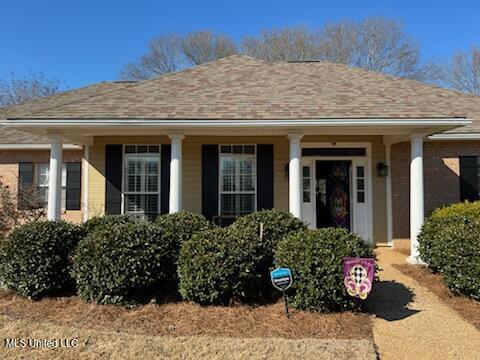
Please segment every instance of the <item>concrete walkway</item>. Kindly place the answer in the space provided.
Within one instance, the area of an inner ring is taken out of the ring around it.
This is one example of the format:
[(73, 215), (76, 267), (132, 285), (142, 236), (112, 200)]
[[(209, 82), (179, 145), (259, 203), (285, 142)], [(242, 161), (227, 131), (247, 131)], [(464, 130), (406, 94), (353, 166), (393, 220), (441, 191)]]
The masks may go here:
[(375, 284), (375, 289), (368, 300), (368, 309), (377, 315), (373, 322), (374, 339), (377, 346), (381, 359), (410, 360), (439, 359), (480, 359), (480, 334), (475, 327), (464, 320), (452, 309), (443, 303), (438, 297), (415, 281), (390, 265), (405, 263), (406, 256), (386, 248), (379, 248), (378, 252), (381, 268), (380, 277), (381, 281)]

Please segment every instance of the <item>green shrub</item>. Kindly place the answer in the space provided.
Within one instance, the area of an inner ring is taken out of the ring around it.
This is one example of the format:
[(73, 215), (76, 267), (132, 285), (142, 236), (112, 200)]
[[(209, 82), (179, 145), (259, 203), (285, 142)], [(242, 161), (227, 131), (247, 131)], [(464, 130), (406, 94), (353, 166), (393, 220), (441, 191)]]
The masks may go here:
[(310, 230), (294, 233), (286, 237), (278, 244), (275, 254), (275, 262), (278, 267), (290, 267), (294, 278), (292, 288), (288, 291), (291, 305), (299, 309), (312, 311), (327, 312), (356, 308), (355, 301), (346, 292), (343, 281), (343, 259), (347, 257), (359, 257), (376, 258), (372, 247), (363, 241), (360, 237), (341, 228), (325, 228), (316, 230)]
[(427, 218), (418, 237), (420, 258), (426, 263), (433, 272), (441, 272), (444, 267), (450, 261), (446, 255), (451, 253), (452, 249), (456, 247), (455, 239), (446, 242), (444, 232), (449, 230), (452, 226), (455, 227), (459, 222), (464, 223), (470, 219), (474, 220), (476, 219), (480, 220), (480, 201), (472, 202), (466, 202), (454, 204), (449, 206), (442, 207), (434, 210)]
[[(304, 230), (308, 227), (300, 220), (287, 212), (275, 210), (264, 210), (241, 217), (230, 226), (230, 233), (236, 240), (249, 248), (249, 253), (252, 254), (253, 266), (250, 276), (246, 278), (242, 286), (244, 294), (248, 294), (248, 301), (252, 302), (264, 298), (269, 298), (274, 292), (270, 280), (270, 271), (273, 267), (274, 250), (279, 241), (289, 234)], [(262, 236), (260, 236), (261, 228), (261, 224), (263, 224), (263, 229)]]
[(85, 236), (89, 233), (94, 232), (98, 227), (103, 229), (107, 227), (109, 228), (113, 228), (118, 225), (129, 223), (134, 223), (139, 221), (132, 216), (126, 215), (105, 215), (103, 216), (97, 216), (92, 218), (85, 222), (82, 226)]
[(190, 239), (196, 233), (208, 230), (213, 228), (213, 224), (208, 221), (203, 215), (185, 211), (181, 211), (173, 214), (160, 215), (155, 221), (155, 225), (159, 227), (167, 247), (168, 255), (168, 259), (172, 268), (172, 273), (176, 273), (178, 259), (180, 250), (182, 243)]
[[(444, 276), (445, 282), (449, 289), (454, 293), (466, 295), (476, 299), (480, 299), (480, 218), (472, 208), (472, 203), (468, 204), (456, 204), (452, 207), (456, 211), (445, 208), (431, 215), (426, 221), (418, 238), (419, 242), (419, 251), (421, 259), (435, 272), (441, 272)], [(470, 209), (465, 209), (464, 205)]]
[(166, 281), (173, 277), (170, 267), (165, 265), (168, 254), (168, 247), (158, 227), (147, 223), (127, 223), (96, 229), (80, 241), (74, 259), (74, 274), (76, 278), (79, 295), (85, 300), (105, 304), (111, 303), (115, 304), (132, 303), (144, 298), (144, 296), (162, 291)]
[(244, 284), (251, 279), (255, 264), (255, 254), (251, 245), (243, 242), (242, 238), (232, 236), (228, 228), (217, 228), (195, 234), (191, 239), (184, 242), (181, 248), (178, 267), (179, 281), (179, 290), (183, 299), (202, 304), (214, 304), (223, 305), (227, 304), (233, 299), (246, 300), (252, 295), (247, 292), (252, 288)]
[(430, 214), (430, 218), (441, 218), (443, 219), (450, 216), (457, 216), (461, 215), (466, 216), (470, 216), (476, 218), (480, 218), (480, 201), (470, 202), (465, 200), (465, 202), (453, 204), (448, 206), (441, 207), (436, 209)]
[(73, 283), (70, 273), (71, 267), (71, 256), (82, 234), (78, 226), (62, 221), (34, 221), (18, 227), (12, 231), (10, 235), (0, 243), (0, 278), (6, 286), (22, 295), (35, 299), (67, 290)]

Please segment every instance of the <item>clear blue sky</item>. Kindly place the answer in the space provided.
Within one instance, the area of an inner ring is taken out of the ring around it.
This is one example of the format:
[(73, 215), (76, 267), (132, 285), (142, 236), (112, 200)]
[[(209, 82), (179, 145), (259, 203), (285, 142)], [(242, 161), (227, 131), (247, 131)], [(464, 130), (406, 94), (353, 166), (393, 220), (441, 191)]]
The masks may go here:
[(42, 72), (49, 76), (63, 80), (70, 89), (98, 81), (116, 79), (122, 64), (141, 56), (150, 38), (163, 33), (174, 32), (184, 33), (199, 30), (211, 30), (226, 34), (238, 39), (244, 34), (254, 34), (263, 29), (303, 24), (315, 26), (344, 19), (360, 19), (366, 16), (386, 16), (403, 21), (408, 32), (420, 40), (425, 58), (448, 59), (457, 49), (466, 49), (475, 44), (480, 44), (480, 1), (476, 0), (335, 0), (288, 0), (233, 0), (216, 1), (204, 0), (134, 0), (0, 0), (0, 79), (6, 77), (12, 72), (23, 75), (33, 72)]

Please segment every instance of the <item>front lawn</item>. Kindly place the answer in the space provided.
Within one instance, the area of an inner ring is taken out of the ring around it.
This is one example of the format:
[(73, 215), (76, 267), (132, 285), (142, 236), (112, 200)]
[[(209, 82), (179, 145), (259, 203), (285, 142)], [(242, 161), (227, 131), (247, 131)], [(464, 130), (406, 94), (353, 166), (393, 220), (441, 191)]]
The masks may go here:
[[(0, 337), (5, 338), (35, 338), (46, 339), (75, 337), (79, 339), (78, 349), (54, 349), (50, 350), (30, 349), (36, 358), (50, 358), (54, 354), (63, 358), (96, 358), (100, 356), (124, 358), (165, 358), (200, 359), (243, 358), (256, 359), (288, 357), (292, 358), (319, 359), (326, 358), (349, 359), (354, 352), (358, 359), (375, 359), (371, 322), (368, 315), (359, 313), (323, 314), (292, 310), (290, 319), (285, 317), (282, 303), (258, 307), (240, 306), (227, 307), (215, 306), (206, 307), (185, 302), (143, 305), (130, 309), (118, 306), (89, 304), (76, 297), (45, 298), (39, 301), (32, 301), (3, 290), (0, 294)], [(25, 353), (26, 349), (7, 349), (13, 357)]]

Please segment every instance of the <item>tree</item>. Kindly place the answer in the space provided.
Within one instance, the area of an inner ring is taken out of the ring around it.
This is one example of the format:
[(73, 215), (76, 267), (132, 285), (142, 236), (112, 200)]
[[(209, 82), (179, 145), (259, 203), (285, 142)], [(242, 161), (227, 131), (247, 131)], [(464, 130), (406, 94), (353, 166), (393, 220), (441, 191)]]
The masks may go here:
[(189, 61), (195, 65), (199, 65), (208, 62), (214, 61), (237, 53), (237, 47), (233, 40), (223, 35), (215, 35), (208, 31), (189, 33), (183, 40), (182, 49), (184, 54)]
[(48, 78), (42, 73), (34, 74), (20, 78), (16, 77), (12, 72), (10, 79), (6, 80), (0, 80), (0, 107), (13, 105), (29, 101), (36, 98), (53, 95), (61, 90), (62, 82), (54, 78)]
[(244, 53), (251, 56), (268, 61), (301, 61), (316, 60), (319, 56), (316, 35), (307, 28), (303, 26), (289, 28), (285, 28), (277, 30), (265, 30), (261, 32), (259, 36), (251, 37), (244, 37), (242, 41), (242, 48)]
[(304, 27), (298, 27), (264, 31), (257, 37), (243, 37), (243, 50), (246, 54), (269, 61), (294, 61), (321, 60), (339, 63), (374, 71), (425, 81), (438, 79), (438, 67), (429, 62), (425, 63), (421, 62), (420, 48), (417, 42), (405, 33), (403, 25), (397, 21), (384, 18), (370, 17), (360, 21), (342, 21), (326, 25), (321, 28), (314, 30)]
[(168, 73), (178, 71), (190, 66), (216, 60), (237, 53), (237, 48), (235, 43), (226, 36), (214, 34), (208, 31), (192, 32), (185, 36), (181, 36), (177, 34), (170, 34), (158, 37), (151, 40), (148, 46), (147, 52), (137, 61), (126, 64), (120, 71), (120, 75), (121, 79), (141, 80)]
[(462, 51), (457, 52), (452, 58), (451, 63), (446, 72), (445, 81), (453, 88), (459, 91), (480, 95), (480, 47), (472, 47), (469, 53)]
[(142, 80), (163, 74), (177, 71), (187, 66), (186, 60), (182, 51), (182, 38), (175, 34), (167, 34), (169, 35), (160, 36), (152, 39), (148, 45), (148, 50), (138, 61), (129, 63), (124, 66), (120, 73), (121, 78), (137, 80)]

